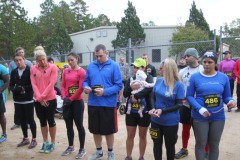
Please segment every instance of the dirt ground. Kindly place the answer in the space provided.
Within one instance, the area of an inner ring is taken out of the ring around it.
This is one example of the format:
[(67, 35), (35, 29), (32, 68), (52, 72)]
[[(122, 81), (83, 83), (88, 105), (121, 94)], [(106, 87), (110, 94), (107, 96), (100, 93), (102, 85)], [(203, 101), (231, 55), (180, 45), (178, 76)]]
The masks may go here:
[[(37, 124), (37, 138), (38, 144), (36, 148), (32, 149), (27, 149), (27, 147), (17, 148), (16, 145), (21, 141), (22, 137), (22, 133), (20, 128), (14, 130), (10, 130), (10, 128), (13, 124), (13, 113), (14, 109), (12, 100), (8, 99), (6, 104), (7, 110), (6, 114), (7, 120), (7, 132), (8, 138), (5, 143), (0, 144), (0, 160), (6, 160), (4, 159), (13, 160), (66, 160), (75, 159), (76, 152), (64, 157), (60, 154), (65, 150), (68, 145), (65, 124), (63, 120), (56, 118), (57, 129), (56, 146), (55, 150), (49, 154), (40, 153), (38, 152), (42, 144), (42, 139), (38, 117), (34, 116)], [(239, 160), (240, 154), (239, 150), (240, 144), (240, 113), (236, 113), (235, 111), (229, 112), (228, 113), (225, 108), (226, 116), (226, 122), (225, 127), (221, 141), (220, 146), (220, 153), (219, 160)], [(116, 160), (124, 160), (126, 155), (125, 146), (126, 135), (125, 120), (125, 116), (118, 113), (118, 121), (119, 131), (115, 135), (115, 140), (114, 149)], [(88, 130), (87, 117), (87, 108), (85, 104), (84, 124), (86, 131), (86, 139), (85, 148), (87, 152), (86, 156), (82, 159), (86, 159), (95, 151), (95, 147), (92, 136)], [(152, 160), (154, 159), (152, 150), (153, 146), (152, 141), (148, 133), (148, 142), (145, 155), (145, 160)], [(194, 146), (195, 142), (192, 132), (189, 143), (189, 156), (184, 158), (186, 160), (194, 160)], [(138, 147), (138, 138), (136, 135), (135, 144), (132, 156), (133, 156), (133, 160), (137, 160), (139, 156)], [(178, 134), (179, 136), (178, 141), (176, 145), (176, 152), (181, 148), (181, 125), (179, 125), (179, 130)], [(103, 142), (104, 158), (102, 159), (107, 160), (107, 151), (105, 138)], [(75, 148), (78, 149), (79, 144), (77, 136), (77, 132), (75, 132)], [(164, 154), (162, 159), (166, 159), (165, 154)], [(30, 129), (29, 131), (29, 136), (31, 137)], [(163, 149), (163, 154), (166, 151)]]

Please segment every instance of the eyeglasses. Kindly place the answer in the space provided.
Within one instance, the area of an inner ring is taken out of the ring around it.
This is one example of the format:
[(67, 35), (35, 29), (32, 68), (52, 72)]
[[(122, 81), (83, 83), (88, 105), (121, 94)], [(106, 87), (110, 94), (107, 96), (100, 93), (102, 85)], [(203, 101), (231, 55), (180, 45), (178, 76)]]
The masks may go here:
[(139, 67), (134, 66), (134, 69), (139, 69)]

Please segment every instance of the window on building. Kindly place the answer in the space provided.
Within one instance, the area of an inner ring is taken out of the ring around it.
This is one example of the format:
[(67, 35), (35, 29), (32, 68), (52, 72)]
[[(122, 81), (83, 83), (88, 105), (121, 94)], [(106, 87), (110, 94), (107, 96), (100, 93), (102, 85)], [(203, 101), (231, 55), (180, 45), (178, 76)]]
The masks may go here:
[(161, 49), (152, 49), (152, 62), (161, 62)]
[(109, 57), (113, 60), (115, 61), (116, 59), (116, 53), (115, 55), (114, 51), (109, 51)]
[(102, 37), (107, 37), (107, 30), (102, 30)]
[(96, 37), (101, 37), (101, 31), (97, 31), (96, 33)]

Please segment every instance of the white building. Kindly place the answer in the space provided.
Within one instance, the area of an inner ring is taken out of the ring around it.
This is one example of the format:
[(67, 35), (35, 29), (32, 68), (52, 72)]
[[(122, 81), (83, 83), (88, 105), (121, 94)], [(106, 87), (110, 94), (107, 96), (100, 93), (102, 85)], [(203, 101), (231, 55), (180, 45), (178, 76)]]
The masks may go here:
[[(118, 61), (119, 57), (123, 56), (128, 62), (128, 54), (126, 54), (127, 48), (116, 50), (113, 49), (111, 41), (116, 39), (117, 34), (117, 30), (116, 26), (105, 26), (70, 34), (70, 36), (74, 44), (72, 51), (78, 53), (82, 53), (80, 54), (81, 60), (81, 65), (88, 65), (94, 58), (95, 60), (94, 53), (94, 49), (97, 44), (104, 44), (109, 52), (109, 56), (114, 60)], [(146, 35), (145, 41), (138, 46), (133, 46), (132, 53), (131, 57), (132, 61), (145, 53), (149, 56), (151, 63), (152, 64), (158, 67), (160, 61), (168, 57), (169, 53), (168, 49), (172, 35), (176, 30), (176, 26), (150, 26), (148, 27), (143, 27)]]

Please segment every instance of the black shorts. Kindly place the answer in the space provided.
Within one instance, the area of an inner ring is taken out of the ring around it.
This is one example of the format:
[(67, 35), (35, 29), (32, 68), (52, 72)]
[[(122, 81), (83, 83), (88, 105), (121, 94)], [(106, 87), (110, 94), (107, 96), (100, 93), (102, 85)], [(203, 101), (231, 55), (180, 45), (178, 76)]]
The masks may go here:
[(88, 106), (88, 119), (89, 129), (90, 133), (94, 134), (107, 135), (115, 133), (118, 131), (117, 116), (117, 109), (113, 107), (108, 107)]
[(5, 104), (2, 93), (0, 93), (0, 114), (7, 112), (6, 111)]
[(131, 114), (126, 114), (126, 116), (125, 121), (127, 126), (135, 126), (148, 127), (150, 124), (150, 115), (146, 113), (144, 114), (143, 115), (142, 119), (138, 113), (129, 113)]
[(184, 106), (180, 108), (180, 123), (185, 124), (191, 124), (192, 122), (191, 113), (191, 109), (185, 106)]

